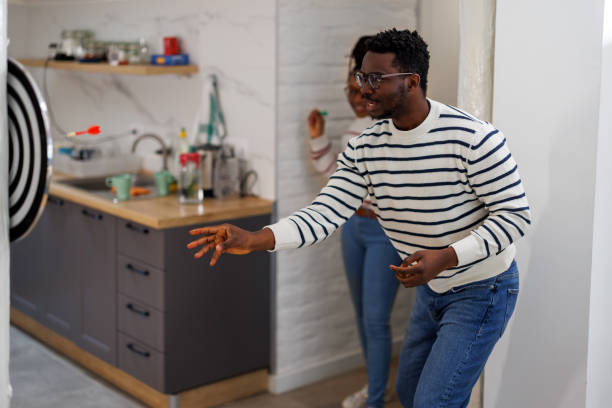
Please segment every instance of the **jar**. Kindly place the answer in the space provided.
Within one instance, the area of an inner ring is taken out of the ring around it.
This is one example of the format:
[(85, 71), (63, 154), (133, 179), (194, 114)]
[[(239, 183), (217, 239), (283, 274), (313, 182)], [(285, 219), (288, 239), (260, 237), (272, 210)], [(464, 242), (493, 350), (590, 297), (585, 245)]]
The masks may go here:
[(76, 39), (73, 30), (63, 30), (61, 33), (60, 53), (68, 57), (74, 57), (75, 50), (76, 46)]
[(179, 178), (179, 202), (182, 204), (195, 204), (203, 202), (203, 194), (201, 178), (200, 163), (200, 155), (197, 153), (184, 153), (180, 155), (180, 165), (181, 163)]
[(111, 43), (108, 48), (107, 58), (110, 65), (114, 66), (128, 64), (127, 53), (127, 45), (124, 43)]
[(127, 44), (127, 60), (129, 64), (141, 64), (142, 62), (141, 56), (140, 53), (140, 44), (135, 42), (132, 42)]

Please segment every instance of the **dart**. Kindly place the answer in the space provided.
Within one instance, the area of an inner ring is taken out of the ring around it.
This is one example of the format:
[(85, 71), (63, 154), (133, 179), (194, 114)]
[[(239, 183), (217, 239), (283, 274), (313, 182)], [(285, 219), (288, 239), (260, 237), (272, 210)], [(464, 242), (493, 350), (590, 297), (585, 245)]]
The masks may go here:
[(96, 125), (88, 128), (88, 130), (71, 132), (66, 135), (68, 137), (72, 137), (87, 134), (92, 135), (96, 135), (100, 134), (100, 126)]

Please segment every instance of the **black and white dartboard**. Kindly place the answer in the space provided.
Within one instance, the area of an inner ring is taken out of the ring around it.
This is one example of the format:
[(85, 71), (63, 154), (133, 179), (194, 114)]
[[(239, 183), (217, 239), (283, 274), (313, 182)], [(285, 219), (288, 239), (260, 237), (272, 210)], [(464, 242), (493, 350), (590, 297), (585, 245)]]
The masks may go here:
[(15, 241), (27, 235), (36, 223), (42, 212), (46, 201), (51, 172), (52, 146), (46, 104), (34, 80), (21, 64), (9, 57), (7, 71), (7, 116), (9, 140), (9, 197), (10, 241)]

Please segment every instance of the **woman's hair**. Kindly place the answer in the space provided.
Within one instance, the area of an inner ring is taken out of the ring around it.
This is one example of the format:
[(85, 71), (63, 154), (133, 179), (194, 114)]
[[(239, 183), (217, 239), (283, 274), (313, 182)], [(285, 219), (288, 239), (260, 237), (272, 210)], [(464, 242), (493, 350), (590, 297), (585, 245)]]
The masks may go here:
[(363, 59), (367, 51), (366, 42), (370, 39), (374, 37), (370, 35), (360, 37), (354, 46), (352, 50), (350, 55), (349, 68), (349, 74), (352, 74), (361, 69)]

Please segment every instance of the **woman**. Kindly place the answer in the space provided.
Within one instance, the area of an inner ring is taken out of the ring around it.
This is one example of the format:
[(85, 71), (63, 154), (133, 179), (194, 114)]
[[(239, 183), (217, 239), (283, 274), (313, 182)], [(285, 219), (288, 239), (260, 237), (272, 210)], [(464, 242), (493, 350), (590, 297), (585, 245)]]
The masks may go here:
[[(371, 205), (367, 199), (344, 226), (342, 232), (342, 249), (346, 273), (352, 300), (356, 314), (358, 330), (365, 359), (368, 379), (368, 384), (358, 391), (345, 398), (342, 404), (343, 408), (384, 407), (386, 386), (388, 377), (391, 355), (391, 344), (390, 315), (399, 283), (388, 266), (401, 264), (401, 259), (387, 238), (379, 224)], [(365, 44), (369, 36), (359, 38), (351, 54), (351, 64), (345, 90), (348, 101), (357, 117), (343, 136), (340, 146), (334, 147), (324, 132), (324, 119), (319, 111), (313, 109), (308, 118), (308, 122), (310, 137), (311, 157), (316, 170), (327, 177), (335, 171), (337, 157), (344, 149), (349, 139), (358, 136), (373, 123), (368, 115), (360, 90), (354, 78), (354, 73), (360, 69), (364, 54)]]

